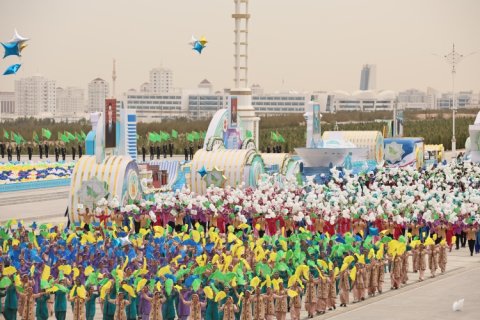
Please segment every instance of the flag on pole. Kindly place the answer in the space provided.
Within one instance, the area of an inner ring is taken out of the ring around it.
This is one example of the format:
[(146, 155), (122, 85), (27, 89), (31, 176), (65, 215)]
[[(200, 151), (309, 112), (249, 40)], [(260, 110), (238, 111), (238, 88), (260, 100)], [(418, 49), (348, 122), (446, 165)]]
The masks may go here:
[(40, 143), (38, 134), (37, 134), (35, 130), (33, 133), (33, 141), (34, 141), (38, 144)]
[(175, 139), (179, 138), (178, 137), (178, 132), (176, 130), (172, 129), (171, 133), (171, 137)]
[(45, 137), (46, 139), (50, 139), (51, 135), (51, 131), (47, 129), (43, 128), (42, 129), (42, 137)]
[(4, 128), (3, 132), (3, 136), (5, 139), (9, 139), (9, 135), (8, 130), (7, 132)]
[(253, 138), (253, 135), (251, 131), (249, 130), (247, 130), (246, 133), (246, 138)]
[(87, 140), (86, 139), (86, 135), (82, 129), (80, 134), (81, 136), (83, 141)]
[(187, 141), (192, 142), (194, 141), (194, 137), (192, 133), (188, 133), (187, 136)]
[(272, 131), (271, 134), (271, 140), (275, 142), (279, 141), (278, 140), (277, 134), (276, 133)]

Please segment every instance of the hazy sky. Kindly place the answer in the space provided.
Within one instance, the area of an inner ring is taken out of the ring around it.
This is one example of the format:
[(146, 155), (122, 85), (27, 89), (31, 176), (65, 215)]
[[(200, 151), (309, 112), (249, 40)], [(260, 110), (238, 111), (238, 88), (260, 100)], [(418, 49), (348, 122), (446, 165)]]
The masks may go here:
[[(358, 90), (362, 64), (377, 64), (377, 88), (401, 90), (409, 88), (425, 89), (429, 86), (442, 90), (451, 89), (451, 79), (448, 66), (432, 53), (447, 54), (454, 42), (461, 53), (479, 52), (467, 58), (458, 66), (456, 88), (480, 90), (480, 0), (250, 0), (250, 83), (258, 83), (269, 91), (282, 89), (311, 90)], [(149, 69), (162, 65), (173, 70), (175, 87), (193, 88), (204, 78), (209, 79), (217, 89), (233, 86), (233, 80), (233, 0), (0, 0), (0, 40), (9, 41), (16, 27), (20, 34), (32, 38), (21, 59), (22, 67), (16, 76), (0, 76), (0, 91), (13, 90), (15, 79), (39, 73), (57, 81), (57, 86), (77, 86), (86, 88), (89, 81), (99, 76), (111, 82), (112, 59), (117, 59), (117, 93), (138, 87), (149, 78)], [(209, 44), (202, 55), (197, 55), (187, 44), (192, 34), (207, 37)], [(16, 57), (8, 57), (0, 62), (1, 71), (20, 60)]]

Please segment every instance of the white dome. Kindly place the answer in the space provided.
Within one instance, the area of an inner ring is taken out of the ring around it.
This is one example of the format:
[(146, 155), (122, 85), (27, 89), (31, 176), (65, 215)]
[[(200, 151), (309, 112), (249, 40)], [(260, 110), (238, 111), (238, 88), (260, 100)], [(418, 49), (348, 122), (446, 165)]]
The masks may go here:
[(396, 98), (396, 92), (395, 92), (391, 90), (384, 90), (378, 94), (378, 99), (381, 100), (395, 100)]
[(350, 97), (351, 95), (351, 94), (345, 91), (341, 90), (337, 90), (332, 93), (337, 96)]
[(352, 96), (359, 100), (370, 99), (375, 99), (375, 93), (371, 90), (358, 90), (354, 92), (353, 92)]

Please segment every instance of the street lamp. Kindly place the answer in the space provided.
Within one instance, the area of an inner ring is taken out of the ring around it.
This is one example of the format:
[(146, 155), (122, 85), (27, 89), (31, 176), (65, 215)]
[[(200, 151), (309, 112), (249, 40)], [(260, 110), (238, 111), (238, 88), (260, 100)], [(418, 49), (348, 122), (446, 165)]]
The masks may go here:
[(457, 108), (455, 104), (455, 82), (456, 66), (465, 58), (475, 53), (475, 51), (465, 56), (455, 51), (455, 44), (454, 44), (451, 52), (445, 55), (441, 56), (447, 63), (447, 64), (451, 66), (452, 82), (452, 142), (452, 157), (455, 158), (456, 156), (456, 148), (455, 127), (455, 117)]

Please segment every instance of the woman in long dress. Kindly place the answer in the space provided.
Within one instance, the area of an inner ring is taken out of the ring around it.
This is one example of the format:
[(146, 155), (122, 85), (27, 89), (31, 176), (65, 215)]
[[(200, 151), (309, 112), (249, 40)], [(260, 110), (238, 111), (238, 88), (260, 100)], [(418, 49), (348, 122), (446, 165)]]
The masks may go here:
[(235, 318), (235, 312), (236, 314), (239, 310), (237, 306), (233, 303), (233, 299), (230, 295), (227, 299), (225, 304), (218, 309), (223, 312), (223, 316), (222, 320), (234, 320)]
[(279, 282), (279, 290), (274, 294), (275, 302), (275, 309), (276, 319), (279, 320), (285, 320), (288, 309), (288, 304), (287, 293), (283, 286), (283, 282)]
[(86, 319), (85, 312), (86, 308), (85, 307), (85, 299), (82, 298), (77, 295), (72, 298), (69, 295), (68, 300), (73, 303), (72, 304), (73, 308), (73, 319), (76, 320), (82, 320)]
[(109, 302), (116, 305), (114, 319), (117, 320), (127, 320), (126, 310), (126, 306), (130, 305), (130, 301), (124, 298), (124, 292), (119, 292), (116, 299), (110, 299)]
[(146, 312), (142, 312), (142, 320), (163, 320), (162, 312), (162, 308), (163, 302), (164, 304), (166, 300), (165, 297), (161, 294), (160, 290), (155, 292), (153, 297), (148, 296), (147, 292), (149, 291), (145, 287), (142, 297), (145, 300), (150, 304), (150, 312), (148, 315)]
[(202, 320), (202, 311), (201, 313), (202, 308), (205, 308), (206, 304), (205, 302), (200, 302), (198, 294), (192, 294), (192, 298), (191, 301), (185, 301), (183, 295), (180, 295), (180, 299), (181, 299), (183, 303), (190, 306), (190, 315), (188, 319), (191, 320)]
[[(22, 297), (24, 305), (23, 306), (23, 311), (21, 315), (22, 316), (22, 320), (35, 320), (35, 300), (47, 294), (45, 292), (41, 292), (36, 294), (33, 293), (33, 288), (31, 287), (26, 287), (25, 289), (25, 293), (18, 293), (20, 297)], [(48, 317), (48, 312), (47, 314), (47, 319)]]

